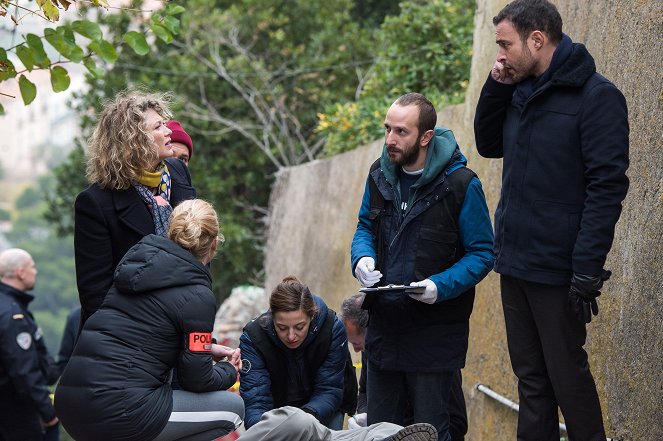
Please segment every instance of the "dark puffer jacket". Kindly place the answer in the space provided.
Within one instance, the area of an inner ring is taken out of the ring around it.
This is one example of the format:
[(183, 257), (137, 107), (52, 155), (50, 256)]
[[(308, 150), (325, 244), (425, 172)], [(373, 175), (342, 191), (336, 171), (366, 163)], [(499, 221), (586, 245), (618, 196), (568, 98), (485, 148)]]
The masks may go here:
[(56, 412), (68, 432), (77, 440), (149, 440), (157, 436), (165, 426), (172, 411), (172, 391), (169, 378), (173, 368), (177, 368), (179, 385), (182, 389), (194, 392), (207, 392), (227, 389), (235, 382), (237, 373), (234, 367), (224, 361), (213, 365), (210, 352), (194, 352), (187, 345), (191, 333), (211, 334), (216, 310), (215, 299), (210, 289), (211, 279), (208, 269), (190, 253), (169, 240), (155, 235), (148, 235), (132, 248), (118, 265), (112, 286), (101, 307), (86, 323), (56, 391), (55, 400)]

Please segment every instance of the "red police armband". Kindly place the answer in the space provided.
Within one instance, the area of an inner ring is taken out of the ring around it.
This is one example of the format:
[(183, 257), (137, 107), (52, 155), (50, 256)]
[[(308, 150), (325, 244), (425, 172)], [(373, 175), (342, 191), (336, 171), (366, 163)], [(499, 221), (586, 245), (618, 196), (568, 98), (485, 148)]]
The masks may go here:
[(188, 349), (193, 352), (203, 352), (210, 353), (212, 346), (212, 334), (209, 332), (192, 332), (188, 334)]

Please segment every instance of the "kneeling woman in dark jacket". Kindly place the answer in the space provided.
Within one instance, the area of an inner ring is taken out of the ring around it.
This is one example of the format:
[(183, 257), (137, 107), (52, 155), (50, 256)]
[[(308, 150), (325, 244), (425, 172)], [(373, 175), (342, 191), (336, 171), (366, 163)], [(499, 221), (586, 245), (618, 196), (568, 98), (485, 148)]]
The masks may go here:
[(272, 292), (270, 298), (270, 310), (246, 325), (239, 342), (244, 364), (240, 384), (240, 393), (246, 404), (246, 415), (245, 426), (248, 428), (257, 423), (265, 412), (286, 405), (300, 408), (316, 417), (319, 421), (333, 429), (342, 429), (343, 414), (340, 410), (344, 383), (344, 369), (347, 351), (347, 339), (343, 324), (318, 296), (312, 295), (308, 288), (293, 277), (287, 277)]
[[(72, 356), (63, 374), (55, 394), (56, 412), (67, 432), (76, 440), (155, 440), (214, 439), (230, 432), (240, 425), (244, 416), (244, 407), (241, 397), (225, 390), (235, 383), (241, 363), (239, 352), (212, 343), (211, 335), (216, 311), (215, 299), (211, 290), (211, 277), (207, 265), (213, 258), (219, 239), (219, 226), (215, 211), (211, 205), (201, 200), (190, 200), (182, 203), (173, 211), (168, 228), (168, 238), (152, 235), (147, 236), (129, 250), (116, 269), (113, 284), (100, 308), (85, 324)], [(174, 367), (182, 390), (172, 390), (170, 378)], [(231, 362), (212, 362), (226, 356)]]

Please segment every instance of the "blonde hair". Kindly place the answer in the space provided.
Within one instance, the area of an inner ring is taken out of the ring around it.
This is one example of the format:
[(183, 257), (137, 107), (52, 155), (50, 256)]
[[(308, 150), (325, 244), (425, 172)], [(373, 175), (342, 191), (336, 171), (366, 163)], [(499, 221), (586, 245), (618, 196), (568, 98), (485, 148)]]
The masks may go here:
[(93, 133), (88, 141), (88, 154), (86, 174), (89, 182), (97, 184), (103, 188), (122, 190), (129, 188), (132, 182), (135, 182), (141, 173), (150, 169), (158, 159), (158, 154), (154, 146), (154, 139), (146, 127), (144, 114), (148, 109), (152, 109), (165, 119), (172, 117), (169, 107), (170, 94), (155, 94), (134, 90), (121, 92), (111, 101), (105, 104)]
[(202, 261), (208, 254), (213, 244), (218, 238), (223, 241), (223, 236), (219, 230), (219, 223), (215, 210), (211, 204), (201, 199), (192, 199), (180, 203), (173, 211), (169, 221), (168, 238), (183, 248), (191, 252), (196, 259)]

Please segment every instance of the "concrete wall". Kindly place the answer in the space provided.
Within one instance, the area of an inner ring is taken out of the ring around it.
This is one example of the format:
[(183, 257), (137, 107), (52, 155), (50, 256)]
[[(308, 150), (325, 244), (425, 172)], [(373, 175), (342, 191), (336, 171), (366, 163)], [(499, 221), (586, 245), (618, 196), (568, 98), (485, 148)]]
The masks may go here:
[[(661, 1), (623, 0), (556, 0), (565, 23), (564, 28), (574, 41), (585, 43), (596, 60), (598, 70), (617, 85), (626, 97), (630, 112), (631, 186), (616, 233), (615, 242), (606, 266), (614, 272), (600, 299), (601, 314), (590, 324), (587, 348), (602, 402), (608, 436), (624, 440), (655, 441), (663, 439), (663, 218), (663, 54), (662, 39), (663, 7)], [(279, 175), (270, 204), (269, 235), (266, 252), (266, 287), (268, 292), (286, 275), (295, 274), (337, 309), (343, 298), (356, 292), (360, 285), (350, 275), (349, 250), (368, 168), (381, 151), (382, 140), (343, 155), (285, 170)], [(483, 383), (514, 401), (518, 401), (515, 378), (512, 373), (507, 352), (497, 276), (492, 273), (479, 287), (471, 322), (470, 348), (464, 373), (464, 385), (471, 427), (467, 439), (473, 441), (515, 440), (516, 414), (477, 391), (474, 386)], [(439, 123), (453, 129), (470, 165), (481, 177), (492, 212), (500, 196), (501, 161), (479, 158), (474, 145), (472, 123), (476, 101), (495, 54), (492, 18), (506, 2), (495, 0), (479, 0), (475, 20), (476, 25), (470, 85), (465, 104), (440, 110)]]

